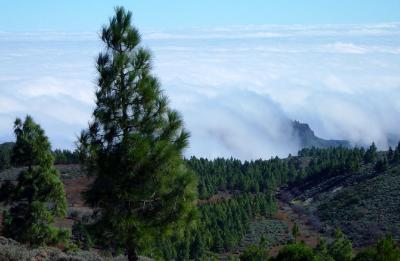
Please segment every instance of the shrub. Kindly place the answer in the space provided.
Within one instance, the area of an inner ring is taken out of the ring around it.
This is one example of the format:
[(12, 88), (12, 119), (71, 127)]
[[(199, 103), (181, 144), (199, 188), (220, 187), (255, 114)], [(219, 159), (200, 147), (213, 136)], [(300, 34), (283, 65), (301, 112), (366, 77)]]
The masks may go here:
[(268, 260), (268, 250), (264, 247), (263, 246), (249, 245), (240, 256), (240, 260), (243, 261), (264, 261)]

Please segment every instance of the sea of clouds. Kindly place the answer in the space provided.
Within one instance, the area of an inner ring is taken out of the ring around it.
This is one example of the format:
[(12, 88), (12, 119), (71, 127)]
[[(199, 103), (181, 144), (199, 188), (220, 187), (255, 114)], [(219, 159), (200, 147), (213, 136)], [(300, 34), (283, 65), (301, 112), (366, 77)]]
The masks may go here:
[[(181, 112), (191, 135), (190, 147), (185, 154), (208, 157), (237, 157), (243, 159), (267, 158), (275, 155), (284, 156), (299, 149), (298, 141), (292, 137), (290, 120), (297, 120), (308, 123), (319, 137), (331, 139), (347, 139), (354, 145), (365, 145), (375, 141), (379, 148), (384, 149), (388, 147), (388, 139), (396, 140), (400, 135), (400, 23), (352, 25), (269, 25), (237, 26), (218, 28), (189, 28), (171, 31), (143, 30), (144, 45), (153, 52), (154, 71), (159, 77), (173, 107)], [(12, 140), (12, 125), (15, 118), (29, 113), (44, 127), (54, 147), (73, 148), (75, 140), (81, 129), (86, 127), (93, 109), (96, 74), (94, 66), (96, 55), (103, 49), (97, 32), (43, 32), (22, 33), (0, 32), (0, 142)]]

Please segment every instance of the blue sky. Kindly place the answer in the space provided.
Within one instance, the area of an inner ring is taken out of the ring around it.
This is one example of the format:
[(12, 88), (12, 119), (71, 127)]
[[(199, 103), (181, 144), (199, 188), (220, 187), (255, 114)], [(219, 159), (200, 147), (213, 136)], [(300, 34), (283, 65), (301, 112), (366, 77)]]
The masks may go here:
[(299, 148), (298, 141), (292, 136), (290, 122), (294, 120), (309, 123), (318, 136), (325, 138), (346, 139), (355, 145), (368, 145), (374, 140), (381, 149), (387, 148), (389, 139), (400, 137), (400, 17), (399, 1), (321, 1), (230, 1), (224, 0), (178, 1), (62, 1), (61, 6), (53, 1), (5, 1), (0, 11), (0, 142), (12, 140), (12, 124), (15, 118), (30, 114), (44, 127), (54, 147), (73, 148), (76, 137), (89, 121), (94, 105), (94, 92), (96, 76), (94, 60), (103, 47), (97, 33), (100, 27), (107, 22), (115, 5), (123, 5), (134, 12), (135, 24), (143, 35), (143, 44), (153, 52), (154, 72), (159, 78), (172, 106), (180, 111), (191, 134), (190, 147), (185, 154), (209, 157), (232, 156), (243, 159), (265, 158), (276, 155), (283, 156), (296, 153)]
[(400, 21), (400, 1), (396, 0), (266, 0), (203, 0), (196, 1), (170, 0), (131, 0), (121, 1), (99, 0), (73, 0), (65, 1), (43, 0), (36, 1), (6, 0), (1, 3), (0, 30), (15, 31), (47, 30), (68, 31), (97, 30), (100, 24), (104, 24), (105, 18), (112, 14), (112, 8), (117, 5), (121, 5), (133, 11), (136, 25), (144, 29), (176, 28), (181, 27), (209, 27), (250, 24), (323, 24), (392, 22)]

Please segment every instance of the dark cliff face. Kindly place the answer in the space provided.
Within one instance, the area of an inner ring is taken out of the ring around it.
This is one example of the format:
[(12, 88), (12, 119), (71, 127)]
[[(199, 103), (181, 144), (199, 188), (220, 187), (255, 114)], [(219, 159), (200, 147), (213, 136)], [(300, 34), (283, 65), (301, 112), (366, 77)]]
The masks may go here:
[(301, 148), (317, 147), (318, 148), (339, 147), (337, 146), (349, 147), (350, 145), (348, 141), (344, 140), (328, 140), (322, 139), (316, 136), (315, 135), (314, 131), (310, 128), (308, 124), (304, 123), (301, 123), (297, 121), (293, 121), (292, 123), (293, 131), (293, 136), (299, 140)]

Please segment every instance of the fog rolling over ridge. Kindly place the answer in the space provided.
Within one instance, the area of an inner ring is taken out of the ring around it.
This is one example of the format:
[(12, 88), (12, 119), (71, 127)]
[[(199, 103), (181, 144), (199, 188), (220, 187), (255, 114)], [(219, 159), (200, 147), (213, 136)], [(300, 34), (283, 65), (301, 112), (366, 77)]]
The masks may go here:
[[(172, 106), (182, 113), (187, 129), (191, 132), (190, 147), (185, 154), (207, 157), (235, 157), (243, 159), (253, 159), (295, 154), (303, 141), (293, 134), (293, 119), (309, 125), (316, 135), (324, 139), (347, 140), (353, 145), (368, 145), (374, 140), (380, 149), (387, 149), (388, 141), (397, 142), (400, 133), (400, 23), (387, 24), (333, 25), (238, 26), (214, 28), (198, 28), (170, 31), (162, 31), (141, 29), (146, 47), (152, 49), (155, 73), (159, 78)], [(96, 77), (94, 63), (95, 57), (102, 48), (96, 32), (28, 32), (20, 33), (0, 32), (0, 69), (3, 73), (0, 77), (0, 142), (12, 140), (12, 125), (16, 116), (22, 116), (29, 112), (45, 129), (54, 147), (72, 148), (77, 135), (88, 123), (94, 104), (94, 92)]]

